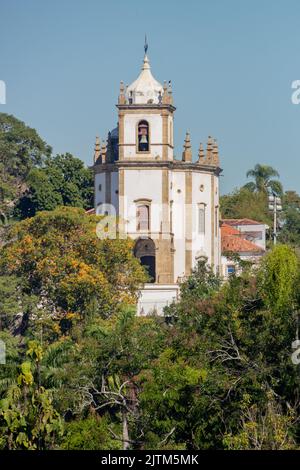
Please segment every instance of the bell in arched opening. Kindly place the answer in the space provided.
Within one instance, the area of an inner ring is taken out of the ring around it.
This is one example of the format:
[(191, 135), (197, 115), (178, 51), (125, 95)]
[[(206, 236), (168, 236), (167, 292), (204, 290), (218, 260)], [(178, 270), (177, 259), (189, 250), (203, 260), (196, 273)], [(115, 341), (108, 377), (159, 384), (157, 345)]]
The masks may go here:
[(146, 152), (149, 151), (149, 125), (147, 121), (144, 120), (139, 122), (138, 127), (138, 151), (142, 152)]

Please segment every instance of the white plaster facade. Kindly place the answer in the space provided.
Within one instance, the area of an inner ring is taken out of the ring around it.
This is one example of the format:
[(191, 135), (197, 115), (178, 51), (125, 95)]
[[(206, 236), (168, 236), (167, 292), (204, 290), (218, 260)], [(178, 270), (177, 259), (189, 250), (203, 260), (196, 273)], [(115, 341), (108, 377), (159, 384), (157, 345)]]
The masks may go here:
[[(178, 160), (174, 157), (173, 138), (174, 111), (171, 84), (162, 86), (152, 76), (148, 59), (145, 55), (141, 73), (137, 80), (125, 90), (122, 81), (117, 108), (119, 113), (118, 128), (111, 133), (106, 144), (96, 143), (94, 160), (95, 188), (95, 208), (97, 213), (113, 213), (120, 219), (119, 227), (125, 235), (137, 240), (146, 240), (142, 251), (141, 262), (146, 265), (150, 262), (154, 282), (147, 284), (141, 292), (138, 308), (139, 314), (147, 314), (154, 310), (161, 314), (164, 306), (178, 297), (178, 285), (181, 279), (189, 275), (196, 264), (199, 257), (205, 256), (216, 271), (221, 267), (219, 214), (219, 175), (220, 171), (217, 143), (209, 137), (206, 153), (200, 146), (197, 162), (193, 162), (190, 142), (188, 132), (186, 137), (182, 159)], [(148, 216), (148, 221), (143, 220), (139, 223), (141, 208)], [(141, 147), (140, 142), (144, 138), (146, 147)]]

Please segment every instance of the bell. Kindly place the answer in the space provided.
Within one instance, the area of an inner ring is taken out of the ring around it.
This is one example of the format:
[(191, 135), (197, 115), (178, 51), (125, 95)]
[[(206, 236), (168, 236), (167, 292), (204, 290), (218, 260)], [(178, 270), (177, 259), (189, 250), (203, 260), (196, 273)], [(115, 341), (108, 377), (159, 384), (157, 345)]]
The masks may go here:
[(142, 135), (140, 141), (141, 144), (147, 144), (148, 143), (147, 138), (147, 136), (146, 135)]

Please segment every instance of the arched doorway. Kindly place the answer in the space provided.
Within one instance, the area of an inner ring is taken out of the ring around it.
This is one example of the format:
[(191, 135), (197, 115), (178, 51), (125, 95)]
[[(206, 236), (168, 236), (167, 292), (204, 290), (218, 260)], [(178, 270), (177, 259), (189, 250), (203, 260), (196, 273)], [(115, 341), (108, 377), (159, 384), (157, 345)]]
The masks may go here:
[(155, 252), (155, 245), (152, 239), (148, 238), (139, 238), (136, 243), (134, 250), (134, 254), (140, 261), (143, 266), (145, 266), (150, 277), (150, 282), (154, 283), (156, 279)]

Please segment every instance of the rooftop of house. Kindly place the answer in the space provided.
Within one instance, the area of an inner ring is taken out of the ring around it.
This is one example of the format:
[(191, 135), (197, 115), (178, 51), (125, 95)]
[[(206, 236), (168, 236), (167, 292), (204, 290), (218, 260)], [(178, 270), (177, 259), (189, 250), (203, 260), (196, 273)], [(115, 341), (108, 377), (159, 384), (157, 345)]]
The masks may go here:
[(232, 226), (229, 225), (225, 223), (224, 222), (221, 226), (221, 230), (222, 236), (233, 235), (241, 236), (242, 235), (240, 231)]
[[(221, 226), (221, 247), (222, 253), (230, 251), (236, 253), (246, 253), (261, 254), (264, 252), (263, 248), (248, 240), (244, 238), (244, 234), (240, 231), (227, 224), (227, 220), (225, 224), (224, 221)], [(242, 219), (245, 220), (250, 220), (248, 219)]]
[(261, 222), (251, 219), (246, 218), (242, 218), (240, 219), (222, 219), (222, 221), (226, 224), (231, 226), (248, 225), (266, 225), (262, 222)]

